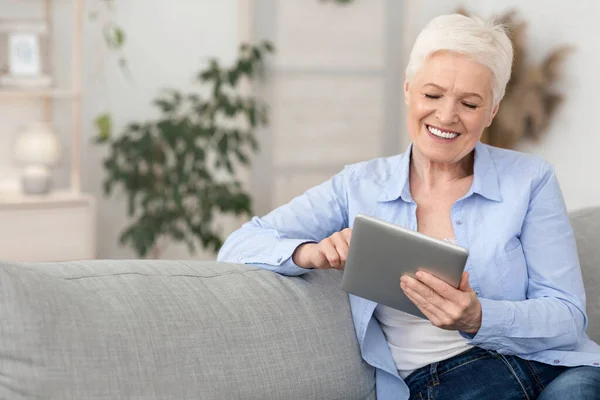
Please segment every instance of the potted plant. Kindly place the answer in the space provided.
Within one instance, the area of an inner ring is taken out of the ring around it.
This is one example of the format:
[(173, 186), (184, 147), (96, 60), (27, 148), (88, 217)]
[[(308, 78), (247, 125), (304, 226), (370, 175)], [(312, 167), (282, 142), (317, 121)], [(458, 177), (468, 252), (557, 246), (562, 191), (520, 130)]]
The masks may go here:
[(230, 68), (222, 67), (214, 58), (198, 75), (198, 80), (210, 94), (185, 93), (175, 90), (167, 90), (152, 102), (160, 111), (159, 118), (129, 123), (120, 135), (112, 137), (110, 116), (104, 114), (95, 120), (98, 131), (97, 143), (109, 149), (103, 165), (105, 169), (104, 192), (107, 196), (117, 190), (122, 190), (126, 195), (130, 222), (121, 233), (119, 243), (132, 246), (140, 257), (159, 258), (164, 250), (163, 243), (184, 242), (192, 253), (199, 246), (217, 252), (224, 239), (215, 221), (218, 214), (251, 215), (251, 197), (242, 185), (236, 173), (238, 167), (249, 165), (252, 154), (258, 150), (255, 130), (268, 122), (267, 107), (254, 96), (242, 94), (240, 88), (242, 81), (253, 81), (260, 72), (266, 55), (274, 50), (270, 42), (264, 41), (256, 45), (241, 44), (238, 58)]

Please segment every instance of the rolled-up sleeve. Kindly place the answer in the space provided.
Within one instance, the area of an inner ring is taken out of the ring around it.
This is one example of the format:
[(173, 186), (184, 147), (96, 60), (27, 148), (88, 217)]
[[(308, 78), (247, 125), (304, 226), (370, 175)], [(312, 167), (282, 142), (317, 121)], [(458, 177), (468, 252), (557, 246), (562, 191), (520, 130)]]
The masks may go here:
[(300, 275), (310, 270), (299, 267), (292, 261), (292, 256), (297, 247), (304, 243), (313, 242), (318, 242), (334, 233), (342, 230), (348, 226), (346, 181), (350, 172), (348, 167), (327, 181), (310, 189), (303, 194), (261, 218), (255, 217), (229, 236), (220, 250), (217, 259), (219, 261), (252, 264), (286, 275)]
[(511, 301), (480, 299), (482, 308), (482, 325), (476, 335), (463, 335), (471, 338), (471, 344), (509, 354), (528, 354), (543, 350), (571, 350), (575, 348), (583, 336), (587, 323), (585, 308), (585, 293), (575, 240), (565, 204), (554, 170), (549, 164), (543, 163), (537, 183), (532, 190), (529, 206), (523, 224), (520, 238), (527, 267), (528, 280), (527, 299), (523, 301)]

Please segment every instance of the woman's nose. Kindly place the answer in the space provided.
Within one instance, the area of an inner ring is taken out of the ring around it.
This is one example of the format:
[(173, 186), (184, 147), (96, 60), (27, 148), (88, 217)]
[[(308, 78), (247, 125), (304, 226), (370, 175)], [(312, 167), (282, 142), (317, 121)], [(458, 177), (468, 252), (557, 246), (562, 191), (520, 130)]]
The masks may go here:
[(456, 105), (454, 101), (448, 99), (448, 100), (439, 103), (439, 107), (436, 112), (436, 116), (440, 123), (446, 125), (450, 125), (458, 121), (458, 116), (456, 110)]

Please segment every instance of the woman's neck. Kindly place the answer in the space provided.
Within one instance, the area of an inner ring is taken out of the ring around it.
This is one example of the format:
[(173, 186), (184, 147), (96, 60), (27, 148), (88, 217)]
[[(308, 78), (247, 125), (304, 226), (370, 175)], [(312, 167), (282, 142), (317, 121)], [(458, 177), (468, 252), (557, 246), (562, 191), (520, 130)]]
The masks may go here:
[(433, 189), (437, 187), (443, 186), (470, 176), (473, 174), (474, 157), (474, 153), (472, 152), (461, 160), (455, 163), (441, 163), (433, 162), (425, 157), (413, 148), (411, 153), (410, 174), (411, 183), (417, 183), (422, 189)]

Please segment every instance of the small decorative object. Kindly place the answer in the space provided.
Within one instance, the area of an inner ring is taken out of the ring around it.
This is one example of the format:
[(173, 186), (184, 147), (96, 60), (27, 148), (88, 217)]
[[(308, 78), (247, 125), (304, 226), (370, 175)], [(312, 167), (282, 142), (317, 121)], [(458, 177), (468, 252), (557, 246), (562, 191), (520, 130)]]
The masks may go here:
[(52, 81), (49, 75), (43, 72), (42, 59), (42, 37), (47, 34), (47, 27), (44, 22), (32, 21), (4, 21), (0, 23), (0, 32), (4, 32), (8, 34), (7, 42), (8, 46), (8, 74), (0, 75), (0, 85), (7, 87), (32, 88), (45, 88), (52, 85)]
[[(562, 64), (568, 54), (574, 49), (570, 46), (562, 46), (555, 49), (540, 64), (532, 64), (526, 59), (525, 38), (526, 22), (516, 22), (515, 11), (509, 11), (497, 19), (506, 24), (514, 49), (514, 57), (512, 73), (506, 89), (506, 93), (498, 112), (492, 124), (485, 130), (481, 140), (485, 143), (495, 146), (509, 149), (516, 148), (519, 142), (524, 138), (528, 139), (539, 140), (546, 131), (552, 117), (563, 100), (563, 96), (552, 90), (552, 85), (560, 79)], [(465, 16), (469, 14), (462, 8), (457, 11)]]
[(46, 194), (51, 191), (52, 183), (52, 169), (56, 166), (60, 159), (60, 144), (57, 136), (50, 125), (46, 123), (34, 123), (27, 126), (18, 134), (14, 148), (14, 155), (16, 162), (23, 166), (21, 178), (22, 189), (24, 193), (31, 195), (37, 195)]

